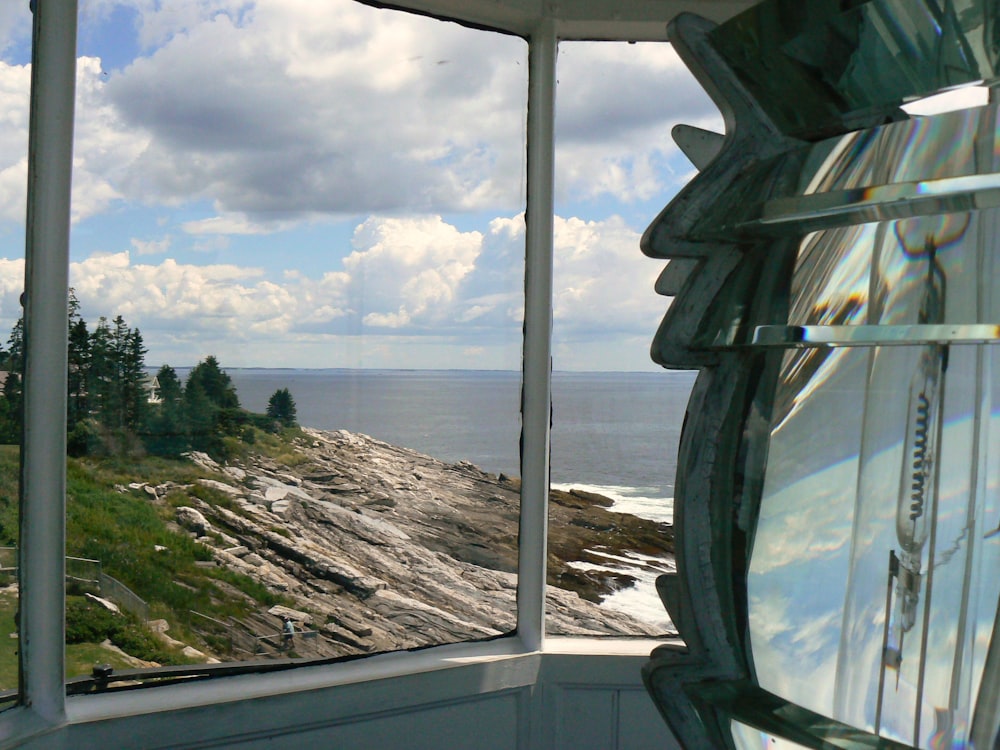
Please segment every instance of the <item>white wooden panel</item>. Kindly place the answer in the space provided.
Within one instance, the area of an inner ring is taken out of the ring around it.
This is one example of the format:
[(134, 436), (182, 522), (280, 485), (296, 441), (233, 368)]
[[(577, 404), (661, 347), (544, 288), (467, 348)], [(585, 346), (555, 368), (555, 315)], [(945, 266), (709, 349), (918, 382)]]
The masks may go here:
[(560, 750), (616, 750), (617, 732), (617, 691), (589, 688), (578, 689), (564, 688), (558, 691), (555, 742), (554, 747)]
[(669, 730), (646, 691), (624, 689), (619, 691), (618, 700), (618, 737), (617, 746), (618, 750), (680, 750), (680, 745)]

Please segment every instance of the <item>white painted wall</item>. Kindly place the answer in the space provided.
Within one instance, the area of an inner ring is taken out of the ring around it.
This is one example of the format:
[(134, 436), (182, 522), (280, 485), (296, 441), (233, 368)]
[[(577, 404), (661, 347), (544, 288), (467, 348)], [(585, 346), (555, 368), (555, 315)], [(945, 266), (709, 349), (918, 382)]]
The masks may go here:
[[(236, 750), (306, 750), (310, 748), (448, 750), (632, 750), (673, 749), (678, 747), (642, 686), (639, 672), (646, 656), (533, 654), (481, 660), (414, 674), (372, 679), (334, 686), (172, 710), (154, 710), (80, 721), (19, 745), (32, 750), (110, 748), (229, 748)], [(87, 696), (71, 700), (71, 710), (81, 711), (81, 701), (93, 707), (99, 702), (138, 706), (145, 700), (154, 709), (158, 693), (175, 688), (153, 688), (112, 696)], [(256, 694), (262, 677), (221, 678), (227, 695), (235, 683)]]

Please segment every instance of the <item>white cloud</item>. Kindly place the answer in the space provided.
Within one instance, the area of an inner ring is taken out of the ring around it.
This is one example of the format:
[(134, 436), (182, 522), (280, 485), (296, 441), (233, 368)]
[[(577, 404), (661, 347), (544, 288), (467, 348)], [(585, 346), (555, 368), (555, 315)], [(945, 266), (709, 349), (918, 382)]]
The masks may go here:
[[(170, 342), (221, 339), (266, 363), (276, 356), (282, 364), (299, 365), (278, 353), (302, 344), (359, 335), (371, 341), (398, 336), (400, 341), (448, 336), (456, 356), (470, 347), (487, 347), (499, 341), (519, 342), (523, 301), (523, 224), (520, 217), (494, 219), (484, 232), (460, 230), (439, 217), (372, 217), (355, 227), (351, 253), (339, 261), (334, 259), (325, 273), (307, 274), (292, 268), (276, 275), (259, 268), (229, 264), (195, 265), (167, 257), (155, 263), (140, 262), (129, 252), (97, 254), (71, 265), (71, 279), (87, 320), (119, 314), (141, 329), (153, 352)], [(664, 303), (652, 292), (653, 264), (638, 253), (638, 236), (615, 218), (602, 223), (560, 218), (556, 223), (557, 262), (556, 337), (561, 342), (578, 338), (649, 341)], [(136, 253), (169, 247), (169, 236), (158, 240), (132, 240)]]
[(653, 286), (663, 264), (644, 257), (639, 250), (639, 233), (625, 225), (619, 216), (600, 221), (555, 217), (554, 317), (556, 332), (571, 335), (581, 332), (589, 334), (604, 332), (616, 334), (623, 332), (649, 331), (651, 336), (666, 307), (665, 300), (654, 293)]
[(241, 214), (257, 222), (322, 213), (357, 213), (386, 209), (452, 210), (515, 205), (521, 195), (526, 47), (520, 40), (395, 12), (378, 11), (353, 2), (315, 3), (260, 0), (251, 13), (207, 13), (192, 18), (162, 46), (109, 79), (106, 92), (129, 128), (150, 140), (119, 184), (125, 194), (148, 201), (211, 199), (223, 214)]
[(107, 100), (105, 79), (99, 58), (82, 57), (77, 60), (77, 77), (72, 212), (74, 222), (107, 211), (115, 201), (124, 199), (123, 182), (133, 169), (137, 158), (148, 144), (148, 136), (126, 126), (115, 107)]
[[(110, 225), (128, 226), (131, 209), (153, 207), (164, 221), (148, 235), (136, 226), (120, 233), (132, 240), (73, 266), (84, 309), (133, 316), (144, 331), (167, 338), (219, 330), (235, 342), (381, 333), (401, 337), (453, 336), (457, 345), (520, 328), (523, 311), (523, 210), (527, 48), (524, 41), (343, 0), (175, 0), (88, 0), (83, 23), (111, 18), (116, 4), (134, 9), (138, 44), (145, 52), (130, 64), (103, 69), (98, 57), (79, 58), (73, 212), (77, 225), (101, 214)], [(672, 53), (661, 45), (567, 45), (560, 50), (558, 188), (571, 197), (624, 202), (649, 198), (678, 181), (687, 168), (668, 139), (673, 121), (704, 122), (714, 111)], [(638, 234), (617, 217), (599, 221), (556, 219), (556, 345), (565, 363), (610, 345), (634, 349), (642, 361), (666, 303), (651, 290), (661, 266), (638, 253)], [(342, 248), (330, 248), (330, 270), (322, 276), (295, 272), (317, 264), (290, 257), (284, 277), (268, 259), (268, 271), (204, 263), (215, 250), (236, 259), (250, 236), (278, 235), (299, 224), (363, 216), (342, 266)], [(0, 63), (0, 219), (23, 225), (29, 67)], [(472, 211), (502, 218), (458, 228), (439, 216)], [(206, 253), (191, 264), (165, 255), (192, 249)], [(208, 219), (170, 213), (195, 207), (213, 206)], [(80, 232), (73, 252), (82, 255), (92, 234)], [(599, 337), (592, 351), (583, 339)]]
[(288, 227), (291, 222), (272, 222), (258, 223), (241, 214), (229, 214), (222, 216), (216, 216), (205, 219), (186, 222), (182, 224), (182, 229), (187, 233), (195, 235), (251, 235), (268, 234), (280, 231)]
[(4, 52), (19, 39), (30, 38), (32, 18), (27, 0), (23, 2), (6, 2), (0, 3), (0, 52)]
[(144, 240), (137, 238), (131, 238), (130, 242), (137, 255), (158, 255), (166, 253), (172, 243), (172, 237), (168, 235), (157, 240)]
[(624, 202), (649, 199), (683, 185), (689, 165), (669, 136), (672, 126), (681, 122), (722, 131), (722, 122), (717, 109), (687, 70), (671, 46), (664, 43), (591, 43), (579, 42), (560, 45), (557, 105), (557, 188), (564, 199), (592, 200), (607, 196)]
[(356, 228), (352, 242), (355, 249), (344, 261), (344, 267), (351, 279), (350, 294), (354, 310), (374, 310), (364, 313), (364, 320), (368, 325), (397, 328), (414, 324), (448, 324), (454, 320), (454, 304), (459, 286), (472, 271), (482, 246), (483, 235), (478, 232), (461, 232), (435, 216), (409, 219), (370, 218)]
[(29, 91), (30, 85), (30, 66), (0, 63), (0, 219), (23, 224), (25, 218), (26, 204), (28, 130)]

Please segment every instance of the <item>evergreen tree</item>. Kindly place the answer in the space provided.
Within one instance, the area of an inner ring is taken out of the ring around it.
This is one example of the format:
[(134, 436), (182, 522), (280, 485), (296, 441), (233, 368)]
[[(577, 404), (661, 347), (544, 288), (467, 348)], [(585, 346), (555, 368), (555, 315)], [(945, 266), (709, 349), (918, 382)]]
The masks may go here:
[(188, 427), (186, 423), (184, 393), (181, 382), (173, 368), (165, 364), (159, 370), (156, 375), (156, 385), (154, 395), (159, 403), (152, 407), (148, 423), (149, 427), (145, 440), (147, 450), (157, 455), (176, 456), (188, 449)]
[(79, 303), (72, 288), (69, 293), (68, 316), (68, 361), (67, 384), (67, 450), (72, 455), (82, 455), (86, 452), (89, 432), (86, 423), (90, 413), (88, 398), (87, 376), (90, 368), (90, 335), (85, 322), (79, 314)]
[(287, 388), (283, 388), (275, 391), (270, 398), (267, 407), (266, 412), (267, 416), (280, 422), (283, 427), (291, 427), (296, 425), (296, 406), (292, 396)]
[(116, 418), (120, 411), (120, 395), (117, 379), (117, 369), (115, 359), (114, 337), (105, 317), (101, 316), (90, 338), (90, 367), (86, 377), (89, 389), (89, 403), (91, 412), (102, 426), (116, 428)]
[(24, 323), (22, 315), (17, 321), (12, 329), (8, 340), (6, 362), (7, 375), (3, 384), (2, 395), (0, 399), (0, 441), (11, 444), (21, 443), (23, 419), (23, 403), (22, 380), (24, 365)]
[(231, 378), (221, 368), (215, 356), (209, 355), (194, 367), (188, 377), (187, 384), (196, 383), (200, 386), (205, 395), (212, 404), (221, 409), (239, 409), (239, 403), (235, 387), (232, 383)]
[(136, 432), (145, 424), (149, 411), (149, 392), (147, 386), (148, 378), (145, 369), (145, 357), (147, 350), (139, 329), (127, 329), (125, 334), (119, 371), (122, 386), (123, 426)]
[(190, 447), (195, 450), (211, 453), (216, 453), (221, 447), (221, 437), (218, 433), (218, 415), (219, 409), (207, 395), (199, 380), (193, 380), (189, 377), (184, 388), (184, 419), (187, 426)]
[(183, 387), (175, 369), (164, 363), (156, 374), (156, 386), (154, 392), (155, 396), (160, 403), (176, 404), (180, 402), (183, 396)]

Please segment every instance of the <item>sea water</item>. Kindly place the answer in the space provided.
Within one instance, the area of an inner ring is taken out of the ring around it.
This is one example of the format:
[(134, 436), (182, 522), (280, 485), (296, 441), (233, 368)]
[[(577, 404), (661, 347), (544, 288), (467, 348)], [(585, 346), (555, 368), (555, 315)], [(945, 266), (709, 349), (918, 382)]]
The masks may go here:
[[(511, 371), (298, 369), (228, 369), (243, 407), (263, 413), (270, 395), (280, 388), (288, 388), (296, 403), (299, 424), (319, 429), (358, 432), (450, 462), (468, 461), (489, 472), (519, 476), (520, 374)], [(552, 374), (551, 474), (553, 486), (564, 489), (577, 488), (600, 493), (614, 500), (614, 510), (658, 521), (671, 522), (677, 446), (694, 372), (558, 372)], [(636, 558), (628, 567), (639, 583), (610, 597), (604, 603), (665, 627), (668, 621), (652, 587), (655, 577), (673, 563)]]

